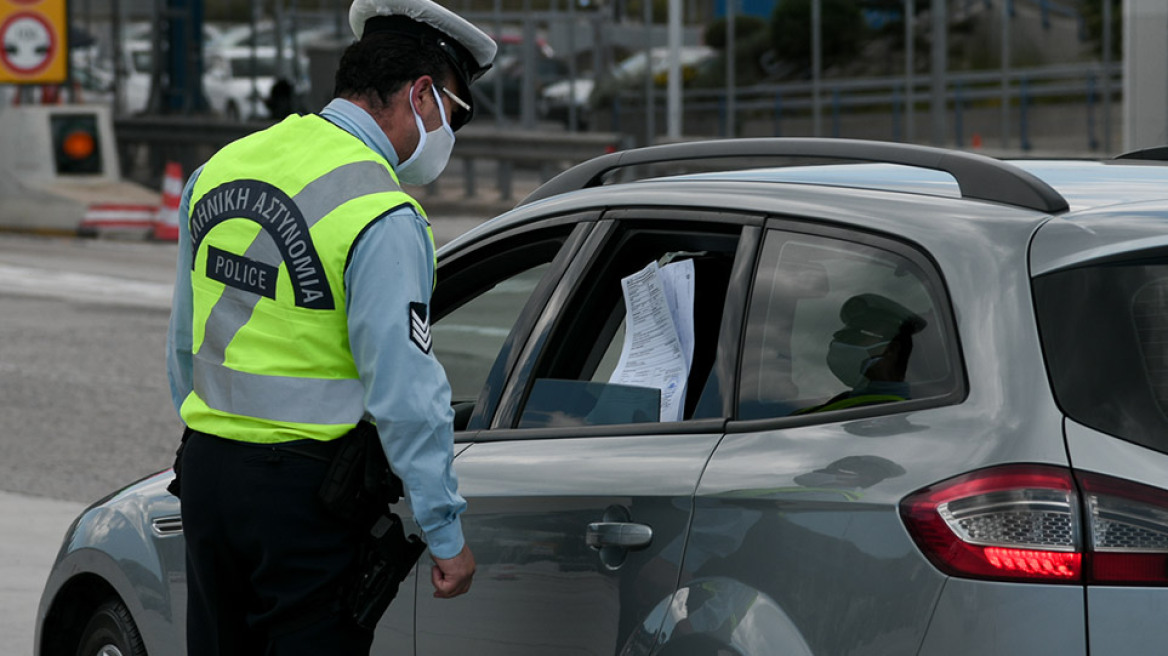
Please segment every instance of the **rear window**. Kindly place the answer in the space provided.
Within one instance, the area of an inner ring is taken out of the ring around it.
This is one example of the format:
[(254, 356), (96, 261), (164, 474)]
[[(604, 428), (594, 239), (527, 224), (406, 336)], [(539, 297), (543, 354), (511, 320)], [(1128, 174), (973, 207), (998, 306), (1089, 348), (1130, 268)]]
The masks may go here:
[(1089, 427), (1168, 454), (1168, 272), (1168, 258), (1159, 258), (1097, 264), (1048, 274), (1035, 280), (1034, 286), (1039, 326), (1048, 370), (1059, 405), (1069, 417)]

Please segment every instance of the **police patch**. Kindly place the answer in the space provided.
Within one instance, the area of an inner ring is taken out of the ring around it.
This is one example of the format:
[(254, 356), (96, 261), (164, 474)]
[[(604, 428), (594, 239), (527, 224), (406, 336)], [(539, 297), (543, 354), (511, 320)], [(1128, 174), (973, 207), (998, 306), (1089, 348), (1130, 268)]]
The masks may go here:
[(421, 303), (410, 303), (408, 309), (411, 341), (424, 353), (430, 353), (432, 346), (432, 339), (428, 309), (426, 305)]

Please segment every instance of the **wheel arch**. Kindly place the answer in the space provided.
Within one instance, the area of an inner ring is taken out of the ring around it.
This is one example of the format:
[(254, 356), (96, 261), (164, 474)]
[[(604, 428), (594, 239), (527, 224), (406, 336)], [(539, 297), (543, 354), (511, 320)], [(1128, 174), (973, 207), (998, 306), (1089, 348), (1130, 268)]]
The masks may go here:
[(97, 574), (90, 572), (81, 572), (64, 583), (58, 591), (38, 627), (39, 642), (35, 652), (39, 656), (74, 656), (88, 617), (107, 601), (113, 599), (126, 603), (109, 582)]

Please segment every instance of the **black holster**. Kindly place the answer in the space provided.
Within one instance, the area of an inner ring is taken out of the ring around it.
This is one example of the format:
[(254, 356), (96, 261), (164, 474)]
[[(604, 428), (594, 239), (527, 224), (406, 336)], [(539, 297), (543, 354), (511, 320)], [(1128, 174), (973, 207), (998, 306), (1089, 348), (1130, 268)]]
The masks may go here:
[(400, 518), (396, 514), (390, 513), (379, 518), (370, 530), (369, 536), (362, 545), (357, 575), (342, 600), (342, 606), (362, 628), (373, 630), (398, 592), (400, 584), (409, 574), (427, 546), (417, 535), (405, 536)]
[(348, 434), (341, 438), (318, 494), (323, 505), (335, 515), (357, 526), (363, 535), (357, 568), (342, 597), (343, 608), (361, 627), (372, 630), (397, 594), (400, 583), (406, 578), (426, 548), (426, 544), (416, 535), (406, 536), (400, 518), (390, 511), (390, 505), (399, 501), (404, 494), (402, 482), (390, 469), (375, 425), (362, 421)]

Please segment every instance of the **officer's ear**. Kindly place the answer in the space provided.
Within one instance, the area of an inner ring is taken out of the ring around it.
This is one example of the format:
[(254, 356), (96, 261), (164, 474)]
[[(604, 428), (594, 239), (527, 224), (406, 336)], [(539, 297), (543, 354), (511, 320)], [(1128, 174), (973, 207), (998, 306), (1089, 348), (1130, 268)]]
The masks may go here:
[(412, 82), (409, 87), (409, 100), (414, 108), (421, 114), (424, 108), (434, 103), (434, 96), (433, 92), (434, 82), (433, 78), (429, 75), (423, 75)]

